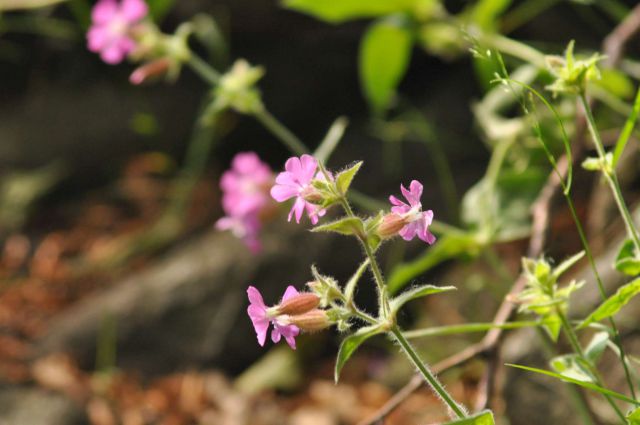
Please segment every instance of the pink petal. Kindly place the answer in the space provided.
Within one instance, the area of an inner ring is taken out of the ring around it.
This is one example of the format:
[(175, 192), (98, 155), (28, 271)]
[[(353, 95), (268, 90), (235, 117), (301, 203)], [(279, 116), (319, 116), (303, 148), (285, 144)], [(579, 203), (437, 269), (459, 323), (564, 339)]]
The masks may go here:
[(126, 52), (121, 49), (114, 43), (101, 51), (101, 57), (104, 62), (108, 64), (114, 65), (120, 63), (125, 58)]
[(290, 285), (289, 285), (286, 290), (282, 298), (282, 301), (284, 301), (290, 298), (299, 294), (299, 293), (294, 286)]
[(277, 343), (279, 342), (281, 338), (281, 334), (277, 325), (274, 325), (274, 327), (271, 333), (271, 338), (273, 343)]
[(263, 298), (258, 289), (252, 286), (249, 286), (247, 290), (248, 299), (252, 305), (256, 305), (266, 310), (266, 307), (264, 303)]
[(90, 51), (94, 52), (98, 52), (103, 49), (108, 45), (109, 41), (109, 34), (108, 30), (104, 27), (100, 26), (92, 26), (87, 33), (87, 46)]
[(117, 4), (115, 0), (100, 0), (95, 5), (92, 10), (91, 16), (93, 24), (105, 24), (109, 22), (117, 15), (118, 9)]
[(296, 222), (299, 224), (306, 205), (307, 203), (302, 197), (298, 197), (295, 202), (290, 212), (288, 217), (288, 221), (291, 221), (292, 214), (295, 214)]
[(389, 200), (392, 205), (399, 206), (405, 206), (409, 207), (407, 204), (395, 197), (396, 196), (391, 195), (389, 198)]
[(270, 193), (273, 199), (279, 202), (282, 202), (292, 198), (298, 195), (298, 189), (294, 187), (286, 185), (276, 185), (271, 188)]
[(312, 156), (306, 154), (301, 156), (300, 161), (301, 159), (301, 170), (299, 178), (302, 182), (307, 183), (312, 180), (318, 166), (317, 160)]
[(417, 180), (413, 180), (410, 185), (411, 190), (407, 190), (402, 184), (401, 187), (401, 191), (403, 195), (407, 200), (410, 206), (415, 206), (420, 203), (420, 199), (422, 192), (422, 186)]
[(121, 13), (124, 18), (130, 23), (134, 23), (142, 19), (147, 15), (148, 11), (148, 7), (144, 0), (122, 0), (121, 7)]
[(291, 174), (294, 179), (298, 180), (302, 169), (300, 159), (296, 157), (290, 157), (285, 163), (285, 170)]
[(409, 241), (413, 239), (419, 231), (419, 224), (416, 222), (412, 222), (403, 227), (399, 232), (399, 234), (404, 240)]
[(293, 186), (294, 187), (300, 187), (300, 185), (291, 173), (285, 171), (278, 174), (275, 180), (277, 184)]

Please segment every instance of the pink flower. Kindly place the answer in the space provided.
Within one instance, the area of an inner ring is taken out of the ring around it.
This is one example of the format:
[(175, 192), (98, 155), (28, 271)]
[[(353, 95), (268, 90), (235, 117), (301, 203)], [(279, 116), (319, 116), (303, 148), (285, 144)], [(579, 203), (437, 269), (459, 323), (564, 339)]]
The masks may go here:
[(244, 152), (236, 155), (232, 161), (231, 169), (222, 174), (220, 186), (223, 193), (222, 202), (223, 209), (226, 215), (217, 221), (215, 227), (220, 230), (230, 230), (237, 237), (243, 240), (246, 245), (255, 253), (260, 251), (261, 246), (258, 237), (262, 224), (260, 218), (261, 214), (271, 201), (268, 195), (267, 191), (273, 180), (273, 173), (267, 164), (263, 163), (254, 152)]
[(269, 201), (267, 190), (273, 182), (273, 173), (267, 164), (261, 161), (257, 154), (253, 152), (243, 152), (237, 154), (232, 161), (231, 168), (222, 175), (220, 182), (220, 186), (224, 194), (222, 202), (224, 210), (230, 215), (243, 215), (253, 211), (259, 210), (265, 206)]
[(285, 171), (278, 174), (276, 178), (276, 184), (271, 190), (271, 195), (277, 202), (283, 202), (292, 198), (296, 198), (295, 202), (288, 216), (289, 222), (295, 213), (296, 222), (299, 223), (305, 209), (312, 224), (316, 225), (319, 216), (323, 216), (327, 211), (308, 201), (317, 194), (317, 190), (313, 187), (311, 183), (315, 176), (318, 165), (316, 159), (310, 155), (304, 154), (300, 158), (292, 157), (285, 162)]
[(92, 24), (87, 34), (88, 47), (90, 51), (99, 53), (103, 61), (109, 64), (116, 64), (121, 62), (129, 52), (135, 48), (136, 44), (130, 34), (132, 27), (147, 16), (148, 7), (143, 0), (123, 0), (119, 3), (115, 0), (99, 0), (92, 10)]
[[(275, 344), (283, 337), (292, 349), (296, 349), (295, 337), (300, 333), (299, 327), (286, 323), (286, 316), (279, 316), (277, 312), (277, 308), (268, 308), (264, 303), (262, 296), (256, 287), (250, 286), (247, 290), (248, 298), (250, 303), (247, 312), (252, 322), (257, 336), (258, 342), (262, 347), (264, 345), (270, 323), (274, 326), (270, 337)], [(292, 286), (288, 286), (281, 300), (284, 301), (298, 295), (298, 291)]]
[(391, 209), (392, 213), (397, 214), (406, 224), (399, 230), (398, 234), (406, 241), (413, 239), (416, 235), (422, 240), (429, 244), (433, 244), (436, 239), (434, 235), (428, 229), (432, 222), (433, 218), (433, 210), (428, 210), (423, 212), (420, 200), (423, 190), (423, 185), (414, 179), (410, 184), (410, 191), (401, 184), (401, 190), (403, 195), (409, 203), (407, 204), (392, 195), (389, 199), (392, 205), (394, 205)]

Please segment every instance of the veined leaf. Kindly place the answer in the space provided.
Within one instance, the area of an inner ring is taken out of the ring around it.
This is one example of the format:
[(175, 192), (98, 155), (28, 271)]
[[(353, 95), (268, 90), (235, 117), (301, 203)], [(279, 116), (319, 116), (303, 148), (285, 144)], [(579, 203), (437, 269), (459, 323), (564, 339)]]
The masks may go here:
[(375, 335), (381, 332), (378, 326), (370, 326), (361, 328), (355, 333), (345, 338), (340, 345), (336, 361), (334, 375), (334, 379), (337, 384), (339, 380), (340, 373), (344, 365), (363, 342)]
[(391, 300), (390, 304), (392, 312), (397, 312), (403, 305), (412, 300), (430, 295), (456, 290), (457, 288), (453, 286), (444, 286), (424, 285), (409, 289)]
[(601, 331), (594, 334), (591, 340), (588, 345), (585, 349), (585, 355), (590, 361), (594, 363), (599, 359), (606, 348), (609, 341), (609, 333), (605, 331)]
[(313, 232), (334, 232), (339, 233), (345, 235), (354, 235), (359, 236), (364, 235), (364, 227), (361, 219), (354, 217), (346, 217), (336, 221), (321, 225), (315, 227), (310, 230)]
[(577, 385), (617, 399), (636, 405), (640, 405), (640, 402), (624, 395), (588, 382), (586, 382), (575, 379), (553, 372), (541, 369), (519, 365), (513, 364), (505, 364), (508, 366), (553, 377), (566, 382), (572, 383)]
[(592, 313), (580, 324), (578, 328), (583, 328), (587, 326), (591, 323), (596, 322), (614, 315), (634, 297), (640, 290), (640, 277), (621, 287), (611, 296), (606, 300)]
[(359, 59), (359, 68), (360, 78), (365, 97), (375, 113), (381, 114), (388, 108), (397, 87), (408, 67), (413, 41), (413, 36), (411, 32), (403, 23), (401, 19), (387, 19), (373, 23), (364, 35), (360, 46)]
[(351, 184), (354, 177), (359, 170), (363, 163), (362, 161), (359, 161), (337, 174), (336, 179), (336, 184), (338, 189), (342, 194), (346, 194)]
[(448, 422), (443, 425), (495, 425), (494, 417), (490, 410), (486, 410), (481, 412), (465, 418), (464, 419), (456, 420), (452, 422)]
[(640, 408), (636, 408), (628, 414), (626, 418), (628, 422), (629, 425), (640, 425)]

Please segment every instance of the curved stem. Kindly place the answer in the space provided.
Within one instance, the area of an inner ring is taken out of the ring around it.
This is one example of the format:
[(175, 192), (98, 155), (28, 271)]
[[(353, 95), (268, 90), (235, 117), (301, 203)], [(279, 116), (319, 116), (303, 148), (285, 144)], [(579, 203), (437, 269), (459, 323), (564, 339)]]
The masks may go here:
[(214, 86), (218, 84), (220, 80), (221, 76), (219, 72), (215, 70), (212, 66), (198, 56), (192, 52), (189, 59), (186, 63), (195, 73), (212, 86)]
[(301, 140), (275, 118), (269, 111), (263, 108), (261, 110), (253, 114), (256, 119), (275, 136), (293, 153), (297, 155), (301, 155), (309, 153), (308, 149)]
[(429, 383), (431, 387), (437, 394), (449, 407), (455, 414), (459, 418), (466, 418), (466, 413), (463, 407), (456, 403), (452, 397), (420, 358), (416, 351), (405, 337), (397, 326), (394, 326), (390, 331), (398, 342), (404, 351), (422, 375), (425, 380)]

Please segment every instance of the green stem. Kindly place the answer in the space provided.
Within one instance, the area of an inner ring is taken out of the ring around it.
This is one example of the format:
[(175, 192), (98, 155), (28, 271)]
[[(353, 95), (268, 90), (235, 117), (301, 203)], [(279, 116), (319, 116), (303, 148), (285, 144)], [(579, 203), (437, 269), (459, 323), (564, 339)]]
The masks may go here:
[(215, 70), (212, 66), (192, 52), (189, 59), (186, 63), (194, 72), (209, 84), (213, 87), (219, 83), (221, 77), (220, 73)]
[[(589, 368), (597, 385), (605, 389), (605, 387), (598, 372), (590, 360), (586, 357), (575, 332), (571, 326), (563, 312), (556, 308), (556, 313), (561, 322), (563, 330), (569, 341), (574, 351)], [(607, 401), (611, 406), (622, 421), (623, 425), (627, 423), (625, 415), (620, 409), (615, 402), (609, 395), (603, 394)]]
[(294, 154), (299, 155), (308, 154), (309, 150), (300, 139), (296, 136), (273, 116), (269, 111), (263, 108), (259, 111), (254, 113), (254, 117), (268, 130), (275, 136)]
[(510, 322), (501, 324), (491, 323), (471, 323), (459, 325), (450, 325), (413, 330), (404, 332), (406, 338), (411, 339), (434, 336), (451, 335), (476, 332), (482, 332), (494, 329), (517, 329), (527, 327), (537, 327), (543, 325), (545, 322), (533, 321), (522, 321), (518, 322)]
[(546, 68), (545, 55), (532, 47), (526, 44), (498, 34), (482, 33), (478, 37), (479, 41), (486, 46), (497, 50), (507, 55), (515, 57), (532, 64), (539, 68), (544, 69)]
[[(623, 198), (615, 169), (610, 169), (605, 165), (603, 173), (611, 189), (618, 208), (625, 223), (626, 229), (629, 236), (633, 241), (636, 249), (640, 253), (640, 238), (630, 213)], [(583, 91), (579, 96), (587, 119), (588, 128), (592, 139), (596, 148), (599, 157), (603, 164), (606, 164), (604, 146), (596, 126), (595, 121), (591, 109)]]
[(455, 402), (451, 395), (446, 391), (444, 387), (421, 359), (412, 346), (402, 333), (398, 327), (394, 326), (390, 331), (393, 335), (412, 362), (432, 388), (449, 407), (455, 414), (459, 418), (465, 418), (466, 414), (464, 408)]

